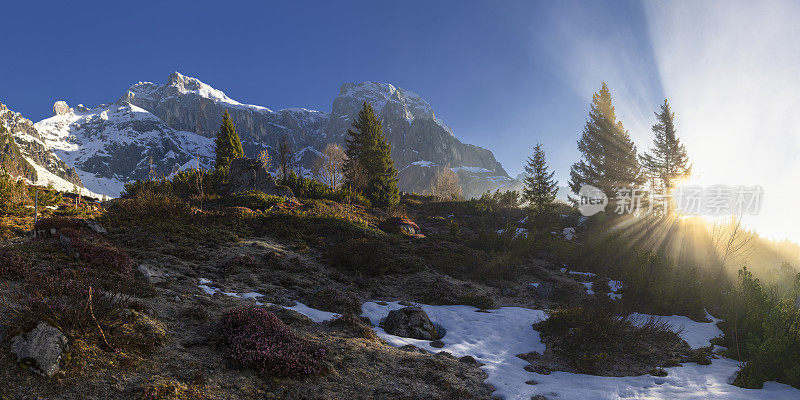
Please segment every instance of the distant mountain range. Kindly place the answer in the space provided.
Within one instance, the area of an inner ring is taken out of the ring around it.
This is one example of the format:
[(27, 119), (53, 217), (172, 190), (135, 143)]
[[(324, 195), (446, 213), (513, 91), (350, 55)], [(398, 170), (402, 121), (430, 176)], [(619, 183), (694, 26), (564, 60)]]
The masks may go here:
[(60, 185), (82, 185), (94, 193), (118, 197), (126, 182), (146, 178), (151, 170), (164, 175), (195, 165), (210, 167), (213, 161), (213, 140), (224, 112), (228, 111), (236, 125), (247, 156), (254, 157), (265, 148), (274, 155), (280, 141), (286, 137), (295, 149), (297, 163), (304, 174), (312, 174), (314, 162), (328, 143), (344, 143), (347, 131), (365, 100), (372, 105), (383, 122), (384, 132), (392, 147), (392, 155), (399, 173), (399, 188), (404, 191), (421, 193), (426, 191), (439, 168), (449, 167), (458, 173), (466, 197), (478, 196), (485, 191), (519, 189), (521, 182), (508, 175), (491, 151), (459, 141), (445, 122), (436, 117), (431, 106), (417, 94), (391, 85), (371, 82), (344, 84), (333, 102), (330, 113), (302, 108), (292, 108), (274, 111), (262, 106), (243, 104), (197, 79), (173, 72), (164, 84), (141, 82), (133, 85), (114, 103), (88, 108), (81, 105), (71, 108), (62, 100), (53, 105), (53, 116), (35, 124), (18, 122), (22, 117), (0, 105), (0, 119), (9, 129), (24, 158), (41, 175), (32, 178), (41, 182), (56, 181)]

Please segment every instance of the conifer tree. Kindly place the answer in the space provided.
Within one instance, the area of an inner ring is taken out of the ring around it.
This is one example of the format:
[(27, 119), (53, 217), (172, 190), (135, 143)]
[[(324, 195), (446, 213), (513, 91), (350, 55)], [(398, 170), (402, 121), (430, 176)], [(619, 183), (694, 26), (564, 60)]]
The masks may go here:
[(344, 166), (345, 178), (352, 184), (362, 184), (354, 181), (363, 179), (363, 193), (376, 207), (390, 207), (396, 205), (399, 201), (399, 195), (397, 185), (397, 173), (391, 155), (391, 147), (383, 134), (381, 121), (377, 117), (372, 107), (365, 101), (361, 110), (352, 125), (354, 129), (348, 129), (347, 149), (346, 153), (348, 158)]
[(223, 115), (221, 126), (217, 134), (215, 141), (215, 156), (216, 154), (215, 164), (217, 169), (226, 169), (234, 159), (243, 157), (244, 153), (240, 139), (236, 131), (236, 128), (227, 111), (225, 111)]
[(657, 123), (651, 127), (655, 135), (653, 149), (639, 158), (646, 174), (657, 187), (653, 189), (663, 189), (666, 193), (670, 192), (678, 179), (690, 176), (692, 167), (689, 162), (685, 147), (677, 137), (674, 122), (674, 114), (671, 110), (668, 101), (665, 99), (660, 111), (656, 113)]
[(548, 211), (552, 206), (558, 192), (557, 183), (553, 178), (554, 172), (549, 171), (546, 161), (545, 153), (540, 144), (536, 144), (532, 157), (528, 158), (525, 170), (528, 176), (524, 180), (523, 199), (529, 203), (529, 208), (536, 213), (542, 213)]
[(622, 123), (617, 120), (610, 91), (604, 81), (599, 92), (594, 94), (589, 115), (582, 133), (582, 137), (578, 142), (578, 148), (581, 154), (581, 159), (571, 167), (569, 184), (573, 193), (577, 193), (583, 185), (592, 185), (602, 190), (613, 204), (617, 193), (616, 189), (641, 185), (643, 181), (637, 157), (637, 151)]

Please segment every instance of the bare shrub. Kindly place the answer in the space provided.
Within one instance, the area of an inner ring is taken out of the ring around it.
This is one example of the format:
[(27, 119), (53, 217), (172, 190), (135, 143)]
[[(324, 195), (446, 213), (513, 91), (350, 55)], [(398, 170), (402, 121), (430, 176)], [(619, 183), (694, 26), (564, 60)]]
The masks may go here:
[(437, 173), (431, 185), (430, 191), (432, 195), (440, 201), (449, 200), (458, 200), (462, 198), (462, 190), (458, 176), (451, 168), (442, 168)]
[(343, 169), (347, 156), (342, 147), (338, 144), (329, 143), (324, 149), (321, 156), (316, 161), (315, 169), (320, 180), (336, 191), (342, 185), (344, 178)]

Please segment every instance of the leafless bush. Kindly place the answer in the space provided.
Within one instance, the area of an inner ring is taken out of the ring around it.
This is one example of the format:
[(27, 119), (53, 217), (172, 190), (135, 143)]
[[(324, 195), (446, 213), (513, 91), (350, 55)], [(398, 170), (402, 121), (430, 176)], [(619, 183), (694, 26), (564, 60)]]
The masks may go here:
[(449, 168), (443, 168), (438, 171), (430, 189), (431, 194), (439, 200), (441, 201), (446, 200), (457, 200), (462, 198), (462, 190), (459, 179), (456, 173)]
[(323, 151), (321, 156), (317, 159), (315, 167), (317, 174), (323, 182), (335, 190), (341, 186), (344, 179), (343, 171), (343, 167), (347, 157), (344, 151), (340, 145), (331, 143), (326, 146)]

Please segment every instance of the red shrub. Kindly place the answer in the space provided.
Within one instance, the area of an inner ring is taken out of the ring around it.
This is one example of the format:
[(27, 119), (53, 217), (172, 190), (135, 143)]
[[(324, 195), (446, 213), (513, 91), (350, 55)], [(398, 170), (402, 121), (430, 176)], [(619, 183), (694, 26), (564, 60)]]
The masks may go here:
[(43, 230), (48, 231), (52, 228), (59, 230), (67, 228), (76, 230), (84, 228), (86, 224), (84, 220), (79, 218), (56, 217), (41, 218), (35, 225), (34, 229), (38, 231)]
[(227, 261), (225, 265), (226, 269), (239, 268), (246, 268), (250, 269), (259, 267), (259, 263), (253, 256), (249, 255), (236, 255)]
[(124, 252), (105, 244), (91, 242), (79, 231), (68, 229), (64, 229), (59, 233), (69, 239), (61, 241), (64, 245), (76, 253), (79, 259), (87, 263), (92, 271), (105, 275), (112, 275), (120, 277), (128, 277), (132, 276), (133, 270), (133, 265), (129, 256)]
[(0, 278), (7, 279), (19, 279), (23, 277), (24, 273), (28, 270), (29, 266), (17, 253), (4, 249), (0, 249)]
[[(16, 294), (16, 303), (22, 307), (22, 312), (16, 313), (24, 319), (30, 319), (22, 323), (31, 323), (43, 319), (50, 321), (67, 330), (76, 329), (84, 332), (94, 330), (97, 323), (103, 324), (112, 315), (124, 306), (126, 298), (104, 292), (79, 272), (73, 270), (52, 265), (43, 265), (29, 271), (26, 275), (23, 284), (23, 290)], [(89, 306), (91, 298), (91, 309)]]
[(304, 340), (296, 336), (289, 326), (280, 321), (274, 314), (263, 308), (257, 307), (246, 307), (228, 311), (224, 315), (220, 326), (222, 339), (227, 348), (225, 353), (240, 365), (256, 369), (263, 377), (274, 376), (302, 376), (318, 373), (323, 370), (322, 360), (327, 353), (327, 349)]

